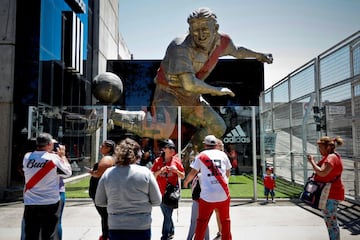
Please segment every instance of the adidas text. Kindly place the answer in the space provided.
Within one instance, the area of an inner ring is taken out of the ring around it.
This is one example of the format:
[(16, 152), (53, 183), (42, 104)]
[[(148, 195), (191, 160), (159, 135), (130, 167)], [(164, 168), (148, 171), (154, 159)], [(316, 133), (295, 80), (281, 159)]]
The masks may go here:
[(231, 137), (224, 137), (223, 139), (224, 143), (250, 143), (250, 139), (249, 137), (245, 137), (237, 136), (238, 137), (233, 136)]

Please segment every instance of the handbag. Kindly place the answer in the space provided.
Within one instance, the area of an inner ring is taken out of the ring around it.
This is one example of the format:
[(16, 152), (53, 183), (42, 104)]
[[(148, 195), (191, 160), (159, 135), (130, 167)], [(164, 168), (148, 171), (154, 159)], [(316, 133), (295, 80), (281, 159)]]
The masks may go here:
[(193, 200), (197, 200), (201, 197), (200, 196), (201, 191), (200, 184), (198, 176), (196, 176), (193, 181), (192, 186), (193, 187), (192, 192), (192, 198)]
[(180, 190), (179, 185), (177, 185), (175, 186), (169, 183), (167, 183), (166, 189), (163, 198), (163, 203), (168, 206), (174, 209), (177, 209), (178, 207), (179, 202), (180, 198)]
[(304, 188), (300, 196), (300, 200), (301, 200), (308, 205), (316, 209), (321, 210), (325, 208), (328, 197), (331, 187), (332, 182), (336, 180), (337, 176), (333, 181), (329, 182), (319, 182), (314, 180), (314, 175), (312, 175), (312, 176), (308, 178), (306, 184), (305, 182)]

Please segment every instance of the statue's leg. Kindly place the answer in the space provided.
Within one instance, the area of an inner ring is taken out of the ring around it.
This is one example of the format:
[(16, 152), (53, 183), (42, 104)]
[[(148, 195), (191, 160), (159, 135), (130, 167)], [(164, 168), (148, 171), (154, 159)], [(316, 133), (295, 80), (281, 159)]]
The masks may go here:
[(220, 115), (210, 106), (206, 105), (198, 105), (200, 106), (186, 107), (182, 107), (182, 116), (185, 121), (197, 127), (198, 129), (191, 139), (191, 143), (198, 146), (198, 147), (202, 148), (203, 146), (202, 142), (205, 136), (209, 134), (212, 134), (219, 138), (222, 137), (226, 130), (226, 125), (224, 121)]
[(177, 116), (177, 111), (178, 111), (177, 107), (179, 103), (175, 97), (171, 94), (158, 88), (156, 88), (154, 95), (154, 100), (152, 103), (152, 114), (154, 118), (155, 116), (156, 121), (155, 127), (160, 130), (161, 133), (157, 136), (160, 138), (165, 139), (169, 138), (173, 131), (175, 127)]

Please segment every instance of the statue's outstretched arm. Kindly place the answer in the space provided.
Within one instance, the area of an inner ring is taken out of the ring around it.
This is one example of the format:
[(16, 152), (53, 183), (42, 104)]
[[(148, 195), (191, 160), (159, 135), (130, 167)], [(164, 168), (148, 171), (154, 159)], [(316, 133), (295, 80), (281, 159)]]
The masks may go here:
[(250, 58), (254, 58), (261, 62), (265, 62), (269, 64), (270, 64), (274, 61), (273, 60), (272, 54), (268, 53), (262, 53), (256, 52), (252, 50), (248, 49), (244, 47), (237, 47), (233, 44), (232, 40), (229, 44), (229, 45), (227, 48), (227, 53), (232, 56), (239, 59)]
[(268, 53), (262, 53), (256, 52), (246, 48), (242, 47), (237, 47), (235, 53), (233, 56), (237, 58), (254, 58), (261, 62), (265, 62), (269, 64), (270, 64), (274, 61), (273, 60), (272, 54)]

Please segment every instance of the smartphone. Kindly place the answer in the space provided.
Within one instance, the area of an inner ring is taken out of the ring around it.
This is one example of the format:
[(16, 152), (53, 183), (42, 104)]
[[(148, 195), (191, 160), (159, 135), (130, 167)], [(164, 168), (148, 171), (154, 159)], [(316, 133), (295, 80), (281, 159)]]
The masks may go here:
[(56, 149), (59, 148), (60, 143), (54, 143), (54, 146), (53, 151), (55, 152), (59, 151)]
[(88, 171), (91, 171), (92, 169), (86, 166), (84, 166), (84, 169)]

